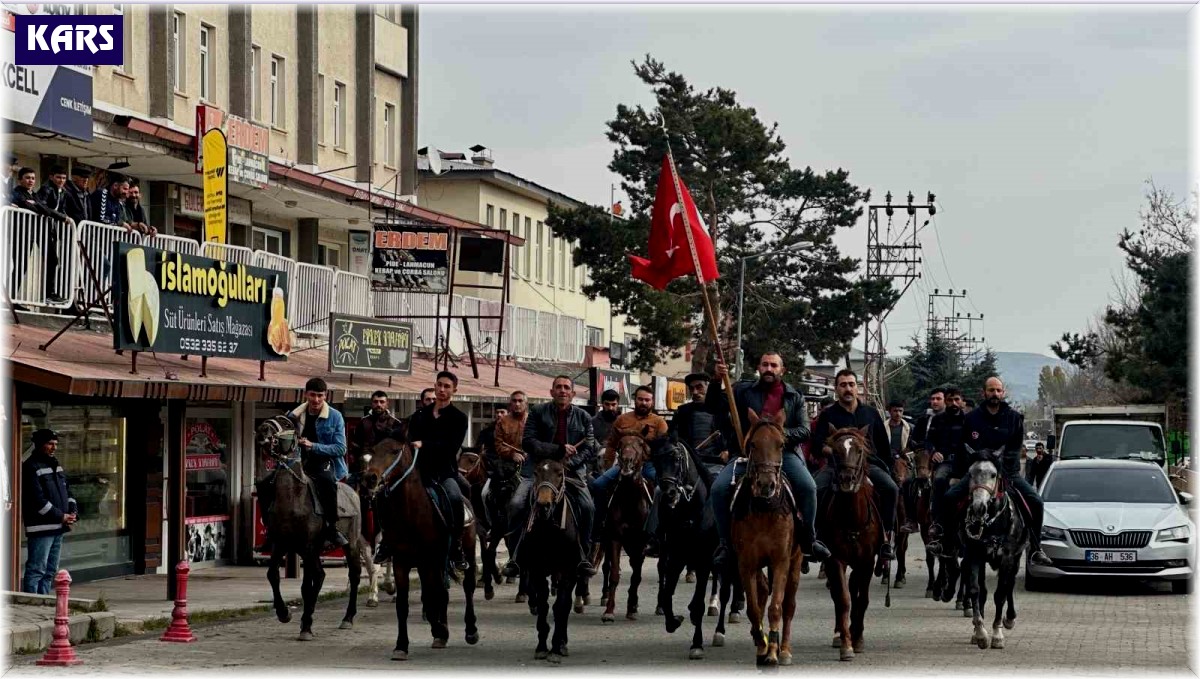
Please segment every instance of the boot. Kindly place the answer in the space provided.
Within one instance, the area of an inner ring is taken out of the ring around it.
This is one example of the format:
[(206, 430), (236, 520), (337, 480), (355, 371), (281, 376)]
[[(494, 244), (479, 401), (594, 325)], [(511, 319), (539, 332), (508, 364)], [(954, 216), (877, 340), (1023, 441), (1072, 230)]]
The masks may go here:
[(726, 571), (731, 555), (731, 549), (725, 540), (721, 540), (714, 554), (712, 563), (714, 572), (723, 573)]
[(338, 530), (335, 522), (328, 522), (326, 525), (326, 540), (328, 544), (335, 548), (341, 548), (346, 546), (350, 543), (345, 536)]
[(452, 537), (448, 557), (450, 567), (455, 571), (460, 572), (465, 572), (469, 567), (462, 550), (461, 537)]
[(585, 541), (580, 541), (579, 545), (582, 557), (577, 569), (579, 576), (585, 579), (592, 577), (596, 574), (596, 570), (590, 559), (591, 549), (591, 545)]
[(895, 559), (895, 554), (893, 546), (893, 531), (885, 531), (884, 538), (884, 542), (880, 549), (879, 554), (882, 559), (891, 561)]
[(385, 563), (392, 558), (391, 547), (386, 541), (381, 539), (377, 547), (372, 561), (376, 564), (381, 564)]
[(512, 551), (509, 555), (508, 560), (503, 567), (501, 574), (507, 578), (517, 578), (520, 572), (520, 569), (517, 563), (517, 556), (523, 535), (519, 531), (514, 541), (514, 546)]

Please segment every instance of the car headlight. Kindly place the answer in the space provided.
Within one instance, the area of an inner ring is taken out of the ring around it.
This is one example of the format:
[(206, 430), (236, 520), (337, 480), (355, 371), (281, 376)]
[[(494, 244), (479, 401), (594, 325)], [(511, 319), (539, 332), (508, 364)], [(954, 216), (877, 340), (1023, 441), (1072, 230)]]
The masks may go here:
[(1066, 540), (1066, 533), (1063, 529), (1051, 526), (1043, 526), (1041, 533), (1041, 538), (1046, 539), (1064, 541)]
[(1190, 527), (1185, 525), (1175, 527), (1158, 531), (1157, 541), (1181, 541), (1186, 542), (1190, 537)]

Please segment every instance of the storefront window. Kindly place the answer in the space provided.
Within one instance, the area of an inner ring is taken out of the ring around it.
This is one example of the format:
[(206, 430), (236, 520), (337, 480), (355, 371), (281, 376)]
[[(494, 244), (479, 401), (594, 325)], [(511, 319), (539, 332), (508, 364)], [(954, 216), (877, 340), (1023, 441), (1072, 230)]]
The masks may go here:
[(227, 559), (226, 538), (231, 516), (230, 483), (230, 446), (232, 431), (232, 418), (227, 413), (185, 418), (186, 523), (188, 543), (186, 551), (193, 562), (215, 561)]

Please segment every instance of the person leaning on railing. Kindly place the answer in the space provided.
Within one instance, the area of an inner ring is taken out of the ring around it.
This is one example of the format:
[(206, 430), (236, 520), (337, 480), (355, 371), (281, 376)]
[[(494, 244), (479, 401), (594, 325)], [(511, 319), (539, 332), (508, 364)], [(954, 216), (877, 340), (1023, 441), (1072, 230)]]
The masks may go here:
[(131, 205), (129, 201), (130, 182), (126, 177), (114, 173), (107, 176), (108, 188), (97, 188), (89, 197), (91, 212), (94, 220), (104, 224), (123, 227), (127, 232), (135, 232), (145, 235), (155, 236), (158, 232), (138, 219), (139, 214), (144, 220), (144, 212), (140, 212), (141, 208), (140, 203), (135, 202)]
[[(42, 198), (47, 193), (43, 190), (35, 194), (33, 189), (36, 184), (36, 172), (31, 168), (23, 167), (18, 170), (17, 183), (12, 192), (10, 201), (13, 206), (31, 211), (37, 214), (65, 222), (74, 227), (74, 220), (62, 212), (46, 204)], [(19, 283), (25, 277), (29, 259), (31, 242), (19, 243), (18, 238), (23, 235), (27, 240), (34, 235), (30, 233), (18, 234), (17, 229), (12, 229), (10, 236), (12, 242), (16, 279)], [(48, 235), (46, 260), (47, 266), (46, 279), (52, 281), (50, 293), (56, 302), (62, 300), (54, 286), (58, 266), (57, 247), (57, 228), (51, 228)], [(65, 175), (61, 175), (61, 170), (56, 167), (51, 170), (52, 176), (61, 176), (65, 182)]]
[(144, 208), (141, 203), (140, 182), (137, 178), (130, 178), (128, 182), (128, 190), (125, 205), (130, 221), (130, 225), (136, 230), (145, 235), (153, 237), (158, 233), (156, 228), (148, 224)]

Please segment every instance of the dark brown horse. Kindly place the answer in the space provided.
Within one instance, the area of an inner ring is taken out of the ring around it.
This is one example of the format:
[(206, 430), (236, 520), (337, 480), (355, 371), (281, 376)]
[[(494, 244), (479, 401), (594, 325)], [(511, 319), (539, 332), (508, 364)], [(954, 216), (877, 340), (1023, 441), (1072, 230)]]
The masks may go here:
[(869, 437), (869, 427), (836, 429), (831, 425), (824, 452), (833, 465), (836, 476), (834, 489), (821, 499), (818, 511), (818, 533), (833, 554), (826, 564), (828, 582), (835, 609), (833, 647), (840, 648), (840, 660), (849, 660), (864, 649), (864, 620), (869, 601), (870, 586), (877, 555), (883, 542), (883, 531), (879, 510), (875, 505), (873, 489), (867, 476), (872, 450)]
[[(422, 479), (417, 463), (418, 452), (406, 443), (386, 439), (374, 447), (362, 479), (366, 491), (372, 496), (385, 487), (387, 491), (381, 509), (386, 515), (386, 527), (382, 539), (391, 545), (396, 585), (397, 640), (392, 660), (408, 660), (409, 640), (407, 627), (409, 575), (412, 569), (417, 569), (421, 585), (422, 606), (433, 637), (432, 649), (445, 648), (449, 637), (447, 613), (449, 595), (446, 584), (447, 559), (449, 547), (445, 526)], [(463, 549), (470, 567), (462, 582), (466, 600), (464, 616), (466, 643), (475, 645), (479, 638), (473, 604), (475, 581), (474, 551), (475, 545), (473, 525), (469, 520), (463, 535)]]
[(648, 539), (645, 526), (652, 501), (652, 490), (642, 475), (643, 464), (650, 460), (650, 451), (646, 442), (637, 435), (626, 435), (619, 439), (616, 463), (620, 468), (620, 475), (611, 493), (607, 516), (598, 546), (604, 557), (604, 582), (603, 591), (607, 606), (601, 618), (602, 623), (612, 623), (615, 619), (616, 591), (620, 581), (620, 562), (622, 550), (628, 555), (631, 570), (626, 619), (636, 621), (638, 610), (638, 588), (641, 582), (644, 559), (644, 549)]
[[(535, 650), (535, 659), (544, 659), (557, 664), (568, 655), (568, 625), (576, 583), (578, 560), (578, 527), (573, 507), (567, 497), (568, 474), (560, 461), (544, 460), (535, 464), (534, 473), (533, 509), (530, 518), (530, 527), (522, 541), (521, 549), (530, 564), (521, 574), (528, 579), (531, 603), (537, 617), (538, 644)], [(557, 581), (557, 594), (553, 606), (554, 629), (551, 644), (547, 646), (550, 627), (547, 617), (550, 610), (551, 581)]]
[[(736, 498), (731, 533), (740, 579), (746, 594), (747, 612), (756, 649), (756, 663), (760, 665), (791, 665), (790, 634), (803, 555), (795, 538), (794, 504), (787, 501), (785, 494), (786, 481), (782, 475), (782, 457), (786, 439), (784, 428), (785, 414), (781, 408), (772, 419), (762, 419), (752, 410), (748, 411), (750, 425), (743, 448), (750, 457), (744, 484), (750, 485), (750, 498)], [(764, 608), (769, 622), (769, 635), (763, 635)], [(768, 576), (761, 574), (765, 566)]]
[[(897, 589), (903, 588), (906, 583), (906, 572), (905, 559), (909, 542), (909, 534), (898, 531), (895, 536), (896, 562), (896, 569), (895, 580), (890, 584)], [(902, 487), (913, 474), (912, 460), (913, 452), (908, 454), (893, 458), (892, 472), (897, 485)], [(909, 519), (906, 506), (902, 496), (898, 506), (897, 524), (902, 524)], [(885, 563), (881, 564), (885, 569), (881, 580), (882, 584), (889, 584), (891, 573), (890, 565)]]
[(496, 547), (502, 534), (491, 522), (483, 495), (484, 487), (488, 480), (490, 464), (489, 460), (482, 455), (472, 452), (461, 452), (457, 460), (457, 468), (467, 482), (471, 490), (469, 500), (475, 516), (473, 525), (479, 547), (481, 576), (480, 581), (484, 588), (484, 600), (492, 600), (495, 594), (493, 583), (500, 583), (499, 569), (496, 563)]

